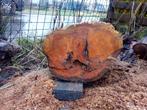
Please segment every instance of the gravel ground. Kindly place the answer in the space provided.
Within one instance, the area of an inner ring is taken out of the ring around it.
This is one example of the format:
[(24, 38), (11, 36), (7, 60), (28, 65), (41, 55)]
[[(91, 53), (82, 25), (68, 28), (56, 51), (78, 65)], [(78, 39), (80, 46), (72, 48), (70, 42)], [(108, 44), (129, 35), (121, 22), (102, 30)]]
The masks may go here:
[(55, 83), (52, 79), (49, 74), (49, 70), (45, 69), (37, 71), (33, 71), (25, 75), (12, 78), (7, 84), (1, 87), (0, 88), (0, 110), (58, 110), (61, 108), (67, 108), (70, 110), (147, 110), (147, 67), (147, 62), (141, 61), (139, 61), (137, 65), (131, 66), (126, 63), (122, 62), (116, 63), (112, 66), (112, 70), (110, 74), (105, 75), (101, 80), (85, 85), (85, 93), (84, 97), (78, 100), (69, 102), (65, 101), (60, 101), (54, 98), (52, 94), (52, 90), (55, 85)]

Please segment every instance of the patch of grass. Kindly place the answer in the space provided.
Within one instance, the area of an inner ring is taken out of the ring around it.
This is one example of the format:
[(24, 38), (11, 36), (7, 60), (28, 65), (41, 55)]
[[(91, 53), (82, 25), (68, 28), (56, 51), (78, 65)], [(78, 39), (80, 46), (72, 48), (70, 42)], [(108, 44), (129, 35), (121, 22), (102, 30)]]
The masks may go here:
[(20, 39), (17, 39), (16, 41), (22, 48), (26, 48), (31, 49), (33, 48), (33, 44), (34, 44), (33, 40), (29, 40), (24, 38)]
[(47, 61), (45, 56), (42, 51), (42, 40), (38, 40), (34, 41), (29, 39), (23, 39), (25, 38), (17, 40), (17, 42), (21, 47), (22, 48), (21, 52), (12, 59), (13, 65), (14, 66), (18, 67), (22, 70), (24, 71), (28, 70), (32, 70), (33, 68), (33, 70), (41, 68), (47, 67)]
[(116, 30), (118, 30), (121, 34), (125, 34), (128, 30), (128, 26), (125, 24), (120, 24), (116, 26)]
[(138, 32), (135, 36), (135, 38), (140, 39), (141, 39), (146, 36), (147, 36), (147, 28), (144, 28), (142, 31)]

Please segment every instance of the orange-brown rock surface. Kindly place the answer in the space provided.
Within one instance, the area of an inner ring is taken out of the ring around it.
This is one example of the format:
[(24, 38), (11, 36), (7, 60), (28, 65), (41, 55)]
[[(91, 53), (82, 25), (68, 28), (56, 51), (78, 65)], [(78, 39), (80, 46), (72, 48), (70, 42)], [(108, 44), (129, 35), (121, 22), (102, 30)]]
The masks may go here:
[(54, 76), (60, 79), (74, 81), (78, 81), (87, 82), (96, 80), (106, 71), (110, 64), (110, 61), (108, 61), (108, 57), (110, 56), (122, 47), (122, 40), (120, 37), (120, 35), (114, 28), (111, 24), (103, 23), (98, 23), (92, 24), (85, 23), (81, 24), (75, 25), (68, 27), (68, 28), (56, 31), (49, 35), (47, 37), (44, 41), (43, 48), (45, 55), (47, 56), (49, 67), (51, 71)]

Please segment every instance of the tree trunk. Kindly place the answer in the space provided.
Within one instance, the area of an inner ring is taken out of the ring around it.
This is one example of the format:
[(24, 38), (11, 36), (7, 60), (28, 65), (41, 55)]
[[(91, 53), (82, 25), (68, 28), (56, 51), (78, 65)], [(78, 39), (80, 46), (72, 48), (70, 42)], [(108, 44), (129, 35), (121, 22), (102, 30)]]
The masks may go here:
[(0, 36), (2, 33), (2, 3), (0, 1)]
[(99, 23), (91, 24), (83, 23), (85, 24), (80, 24), (75, 26), (71, 26), (66, 29), (57, 31), (49, 35), (48, 36), (44, 41), (44, 47), (43, 47), (45, 55), (47, 56), (48, 60), (49, 67), (51, 71), (54, 76), (60, 79), (71, 81), (77, 81), (86, 82), (93, 81), (99, 79), (106, 70), (108, 70), (111, 61), (108, 60), (109, 55), (110, 56), (122, 47), (122, 40), (119, 33), (115, 31), (112, 25), (104, 23)]

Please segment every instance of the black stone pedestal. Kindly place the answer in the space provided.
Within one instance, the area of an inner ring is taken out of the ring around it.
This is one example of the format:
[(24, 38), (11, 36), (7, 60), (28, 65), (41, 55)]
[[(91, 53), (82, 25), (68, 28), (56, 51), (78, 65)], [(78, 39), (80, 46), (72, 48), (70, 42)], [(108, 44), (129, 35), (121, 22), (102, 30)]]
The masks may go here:
[(56, 87), (54, 88), (53, 93), (55, 97), (56, 98), (62, 101), (71, 101), (81, 98), (83, 95), (83, 83), (70, 82), (58, 81), (56, 83)]

